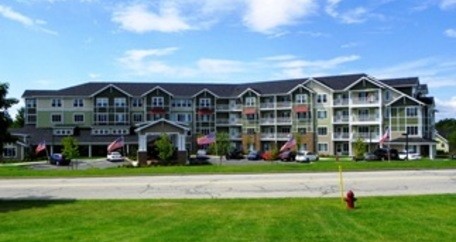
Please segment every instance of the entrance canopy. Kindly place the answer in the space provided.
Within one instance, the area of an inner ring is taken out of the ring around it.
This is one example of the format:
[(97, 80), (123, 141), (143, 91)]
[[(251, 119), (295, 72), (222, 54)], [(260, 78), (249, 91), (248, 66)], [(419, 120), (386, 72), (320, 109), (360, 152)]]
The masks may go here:
[(147, 136), (159, 136), (164, 133), (168, 134), (176, 147), (178, 148), (178, 151), (186, 151), (185, 143), (187, 134), (190, 129), (181, 124), (169, 120), (163, 119), (144, 123), (138, 127), (135, 131), (138, 135), (138, 151), (147, 151)]

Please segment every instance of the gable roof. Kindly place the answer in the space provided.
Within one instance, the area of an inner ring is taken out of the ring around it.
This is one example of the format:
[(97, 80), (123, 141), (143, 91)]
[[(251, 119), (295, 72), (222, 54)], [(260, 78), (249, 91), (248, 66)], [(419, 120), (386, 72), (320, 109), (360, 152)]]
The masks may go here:
[(331, 76), (305, 78), (282, 80), (255, 82), (236, 84), (195, 83), (145, 82), (90, 82), (58, 90), (26, 90), (21, 97), (41, 97), (60, 96), (64, 97), (83, 96), (91, 96), (111, 86), (121, 90), (128, 96), (139, 97), (151, 90), (158, 88), (165, 90), (176, 97), (186, 97), (190, 98), (204, 90), (209, 91), (218, 97), (237, 97), (244, 92), (249, 89), (254, 91), (261, 95), (270, 95), (281, 94), (286, 95), (298, 86), (310, 81), (314, 81), (334, 91), (342, 91), (354, 83), (364, 78), (373, 81), (374, 83), (378, 81), (394, 88), (398, 87), (412, 86), (420, 84), (417, 77), (376, 80), (363, 73), (358, 74), (354, 74)]

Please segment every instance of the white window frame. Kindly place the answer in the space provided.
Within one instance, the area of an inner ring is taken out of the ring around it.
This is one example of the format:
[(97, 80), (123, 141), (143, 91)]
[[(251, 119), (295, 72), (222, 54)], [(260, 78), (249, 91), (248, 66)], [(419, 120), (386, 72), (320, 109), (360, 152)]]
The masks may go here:
[(77, 98), (73, 100), (73, 107), (84, 107), (84, 100), (81, 98)]
[[(326, 126), (318, 126), (317, 129), (317, 135), (320, 136), (328, 136), (328, 127)], [(326, 130), (326, 134), (320, 134), (320, 129), (324, 129)]]
[(209, 98), (200, 98), (199, 101), (199, 107), (211, 107), (211, 99)]
[[(96, 117), (96, 123), (109, 123), (109, 115), (106, 113), (97, 113), (95, 117)], [(105, 117), (103, 119), (103, 121), (101, 117)]]
[(126, 98), (124, 97), (117, 97), (115, 98), (114, 99), (114, 106), (117, 107), (126, 107)]
[(133, 98), (132, 101), (132, 107), (142, 107), (142, 98)]
[(159, 107), (163, 108), (164, 106), (164, 97), (160, 97), (162, 96), (158, 97), (152, 97), (151, 104), (152, 107)]
[[(63, 118), (62, 114), (58, 114), (54, 113), (52, 115), (51, 113), (50, 121), (51, 119), (51, 123), (59, 123), (57, 124), (63, 123)], [(60, 121), (54, 121), (54, 117), (58, 117), (56, 116), (60, 117)]]
[(327, 111), (325, 110), (317, 110), (317, 118), (320, 119), (326, 119), (327, 117)]
[(418, 117), (418, 107), (414, 106), (415, 107), (406, 107), (406, 117), (410, 117), (414, 118)]
[[(141, 122), (143, 122), (143, 114), (141, 113), (133, 113), (132, 116), (133, 121), (132, 119), (132, 121), (136, 123)], [(138, 119), (139, 116), (139, 121)]]
[[(17, 147), (16, 147), (13, 145), (5, 145), (5, 148), (4, 146), (2, 153), (3, 151), (3, 157), (6, 158), (12, 159), (13, 158), (17, 158), (18, 156)], [(8, 155), (8, 150), (11, 150), (14, 155)]]
[[(410, 136), (419, 136), (420, 134), (420, 130), (418, 125), (407, 125), (406, 128), (406, 133)], [(416, 133), (414, 132), (409, 132), (411, 131), (415, 131), (416, 128)]]
[(114, 115), (114, 119), (115, 123), (123, 123), (127, 122), (127, 114), (123, 113), (117, 113)]
[(26, 99), (26, 107), (29, 108), (36, 108), (36, 99)]
[[(74, 123), (84, 123), (85, 121), (85, 115), (80, 113), (76, 113), (73, 115), (73, 119)], [(82, 121), (78, 121), (76, 120), (76, 116), (82, 116)]]
[(295, 102), (298, 104), (304, 104), (308, 102), (308, 95), (306, 94), (297, 94), (295, 97)]
[(327, 94), (317, 94), (317, 103), (327, 103)]
[(256, 99), (258, 98), (254, 97), (246, 97), (245, 100), (245, 106), (249, 107), (253, 107), (256, 106)]
[(109, 102), (108, 98), (102, 97), (98, 98), (96, 98), (96, 107), (108, 107), (109, 103)]
[(56, 108), (58, 107), (62, 107), (62, 99), (58, 98), (55, 98), (51, 99), (51, 106)]
[[(318, 152), (328, 152), (329, 150), (329, 144), (325, 142), (321, 142), (323, 143), (319, 143), (318, 142), (317, 147)], [(320, 146), (325, 146), (325, 149), (324, 150), (320, 148), (322, 147)]]

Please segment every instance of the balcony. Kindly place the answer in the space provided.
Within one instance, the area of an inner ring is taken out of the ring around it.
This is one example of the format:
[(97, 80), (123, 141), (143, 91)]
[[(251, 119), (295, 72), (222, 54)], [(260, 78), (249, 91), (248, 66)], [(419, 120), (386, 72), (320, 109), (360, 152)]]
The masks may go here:
[(308, 125), (312, 123), (312, 119), (306, 118), (307, 119), (301, 118), (297, 118), (299, 119), (296, 119), (297, 124), (300, 125)]
[(349, 99), (347, 98), (343, 98), (345, 99), (334, 99), (333, 104), (333, 106), (348, 106), (349, 102)]
[(370, 95), (367, 97), (360, 98), (356, 97), (351, 99), (352, 104), (355, 105), (379, 105), (380, 103), (380, 101), (378, 95), (374, 94), (376, 95)]
[(341, 116), (337, 115), (333, 117), (333, 122), (336, 123), (348, 123), (349, 121), (350, 120), (348, 115), (343, 115)]
[(277, 119), (277, 124), (291, 124), (291, 120), (292, 121), (290, 117), (280, 117), (278, 118)]
[(227, 104), (217, 104), (216, 107), (216, 111), (230, 111), (230, 106)]
[(380, 134), (375, 132), (376, 133), (372, 132), (370, 133), (368, 132), (355, 132), (354, 134), (353, 132), (352, 139), (354, 140), (358, 140), (356, 139), (360, 138), (366, 141), (378, 142), (380, 139)]
[(261, 118), (260, 120), (260, 124), (265, 125), (271, 125), (275, 124), (275, 119), (273, 118)]
[(277, 139), (284, 139), (286, 140), (290, 139), (290, 133), (277, 133), (276, 135)]
[(261, 139), (275, 139), (275, 133), (261, 133)]
[(380, 118), (379, 115), (355, 115), (353, 116), (352, 117), (352, 121), (355, 122), (380, 122)]
[(274, 107), (274, 103), (268, 102), (270, 103), (261, 103), (260, 106), (261, 109), (274, 109), (275, 105)]
[(277, 107), (278, 109), (291, 108), (292, 106), (292, 102), (288, 101), (284, 101), (286, 102), (277, 102)]
[(336, 132), (334, 133), (333, 134), (333, 140), (349, 140), (350, 138), (350, 134), (347, 132)]
[(226, 118), (218, 118), (217, 121), (217, 125), (221, 126), (225, 126), (230, 124), (230, 120)]

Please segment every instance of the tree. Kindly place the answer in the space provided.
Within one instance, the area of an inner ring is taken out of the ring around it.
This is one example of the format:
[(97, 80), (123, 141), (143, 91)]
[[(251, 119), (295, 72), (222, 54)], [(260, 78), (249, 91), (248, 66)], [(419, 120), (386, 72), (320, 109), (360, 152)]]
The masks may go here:
[(62, 139), (62, 147), (63, 145), (62, 153), (66, 158), (71, 159), (78, 158), (79, 156), (79, 148), (78, 141), (74, 138), (75, 137), (69, 136)]
[(362, 138), (360, 137), (359, 136), (353, 146), (354, 151), (354, 155), (353, 159), (356, 161), (358, 160), (362, 160), (365, 152), (366, 152), (366, 146)]
[(175, 151), (174, 146), (171, 141), (169, 136), (165, 133), (163, 133), (160, 137), (155, 143), (159, 153), (158, 155), (159, 157), (165, 164), (169, 164), (170, 160), (173, 156)]
[(14, 98), (7, 98), (6, 96), (8, 93), (9, 84), (7, 83), (0, 83), (0, 161), (2, 161), (3, 157), (3, 152), (4, 144), (8, 142), (12, 142), (15, 140), (14, 139), (11, 135), (8, 130), (11, 126), (12, 124), (12, 120), (9, 114), (8, 113), (8, 109), (12, 107), (13, 105), (18, 103), (18, 100)]
[(435, 126), (439, 133), (447, 139), (449, 143), (450, 153), (455, 153), (456, 151), (456, 119), (444, 119), (437, 122)]
[(11, 127), (14, 128), (20, 128), (24, 127), (25, 123), (25, 107), (21, 107), (18, 111), (18, 112), (15, 117), (15, 118)]
[(222, 161), (222, 157), (228, 153), (230, 148), (230, 145), (229, 134), (225, 132), (218, 132), (216, 135), (216, 142), (210, 145), (213, 146), (216, 152), (216, 154), (218, 154), (220, 158), (220, 162)]

